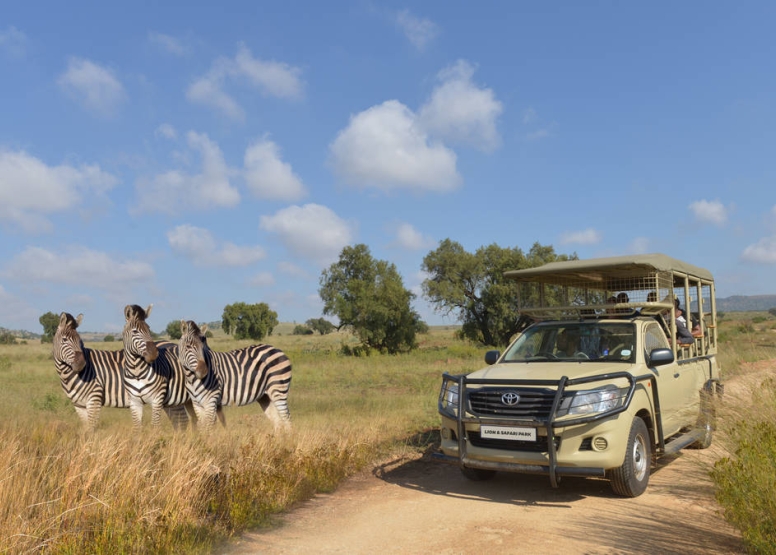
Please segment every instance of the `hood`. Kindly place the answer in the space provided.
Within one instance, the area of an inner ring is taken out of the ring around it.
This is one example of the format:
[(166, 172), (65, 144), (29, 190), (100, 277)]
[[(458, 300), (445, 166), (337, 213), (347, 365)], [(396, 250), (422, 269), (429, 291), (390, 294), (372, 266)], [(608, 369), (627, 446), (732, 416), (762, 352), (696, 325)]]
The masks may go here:
[(585, 362), (520, 362), (498, 363), (468, 374), (466, 378), (483, 379), (514, 379), (537, 380), (557, 380), (564, 376), (570, 379), (585, 377), (626, 370), (633, 365), (629, 363), (584, 361)]

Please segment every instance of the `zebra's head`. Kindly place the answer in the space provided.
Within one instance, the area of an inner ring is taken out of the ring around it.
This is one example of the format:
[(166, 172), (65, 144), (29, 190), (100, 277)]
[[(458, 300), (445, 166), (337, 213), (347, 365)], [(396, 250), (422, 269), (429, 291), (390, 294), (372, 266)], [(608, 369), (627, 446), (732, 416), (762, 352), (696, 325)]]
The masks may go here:
[(204, 351), (207, 347), (205, 337), (207, 326), (204, 324), (201, 330), (194, 321), (190, 321), (181, 320), (181, 335), (178, 354), (180, 363), (184, 370), (187, 380), (191, 380), (194, 378), (202, 380), (206, 377), (209, 369), (205, 359)]
[(142, 357), (149, 364), (155, 361), (158, 356), (158, 350), (151, 334), (150, 328), (146, 322), (146, 319), (150, 314), (153, 305), (149, 305), (147, 309), (143, 310), (139, 305), (127, 305), (125, 308), (125, 325), (123, 331), (123, 340), (125, 351), (128, 356)]
[(52, 349), (53, 355), (57, 369), (68, 367), (78, 374), (86, 367), (86, 360), (83, 350), (83, 344), (79, 333), (76, 331), (82, 320), (84, 314), (79, 314), (77, 318), (66, 312), (61, 312), (58, 326), (53, 338), (53, 345)]

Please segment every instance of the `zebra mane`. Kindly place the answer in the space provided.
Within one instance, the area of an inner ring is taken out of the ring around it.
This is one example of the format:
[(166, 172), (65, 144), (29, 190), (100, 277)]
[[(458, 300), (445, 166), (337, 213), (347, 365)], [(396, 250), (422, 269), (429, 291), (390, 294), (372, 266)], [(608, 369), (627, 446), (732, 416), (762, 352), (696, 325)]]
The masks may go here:
[(150, 314), (153, 305), (151, 304), (147, 309), (143, 309), (141, 306), (134, 304), (126, 306), (124, 311), (126, 320), (130, 321), (129, 320), (134, 318), (143, 321), (145, 321)]

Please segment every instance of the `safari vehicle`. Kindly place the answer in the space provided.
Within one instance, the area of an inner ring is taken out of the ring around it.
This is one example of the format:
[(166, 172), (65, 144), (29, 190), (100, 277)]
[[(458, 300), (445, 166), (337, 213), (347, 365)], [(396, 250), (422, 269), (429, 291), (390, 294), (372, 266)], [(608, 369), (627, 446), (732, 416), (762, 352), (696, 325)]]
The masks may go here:
[[(498, 471), (548, 475), (552, 487), (557, 487), (562, 476), (607, 477), (615, 494), (632, 498), (645, 492), (655, 458), (689, 447), (706, 448), (712, 443), (713, 419), (713, 397), (722, 393), (718, 360), (714, 280), (709, 271), (660, 254), (646, 255), (554, 262), (535, 268), (505, 272), (506, 277), (517, 280), (521, 318), (529, 322), (503, 353), (489, 350), (484, 356), (488, 367), (465, 375), (444, 374), (437, 405), (441, 416), (441, 445), (435, 459), (459, 465), (464, 475), (473, 480), (489, 479)], [(678, 306), (689, 307), (686, 324), (695, 328), (689, 340), (679, 338)]]

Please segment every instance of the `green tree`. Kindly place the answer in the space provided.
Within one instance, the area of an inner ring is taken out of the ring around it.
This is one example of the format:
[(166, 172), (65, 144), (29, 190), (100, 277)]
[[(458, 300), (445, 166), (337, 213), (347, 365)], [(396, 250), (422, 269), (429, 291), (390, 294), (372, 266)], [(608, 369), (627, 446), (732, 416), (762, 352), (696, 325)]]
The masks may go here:
[(323, 318), (319, 318), (315, 319), (308, 319), (305, 324), (311, 329), (318, 332), (321, 336), (332, 332), (337, 329), (335, 325)]
[(170, 322), (166, 325), (165, 333), (173, 340), (179, 340), (182, 335), (181, 328), (181, 324), (180, 320), (174, 320)]
[(15, 338), (10, 332), (3, 330), (4, 331), (0, 331), (0, 344), (15, 344)]
[(295, 326), (293, 331), (293, 335), (310, 335), (314, 333), (314, 332), (311, 328), (306, 325), (299, 324)]
[(423, 324), (419, 316), (411, 307), (411, 302), (416, 296), (404, 287), (403, 282), (394, 264), (374, 259), (365, 244), (359, 244), (352, 247), (345, 247), (341, 253), (339, 260), (321, 273), (319, 294), (324, 303), (323, 314), (338, 316), (340, 324), (337, 329), (350, 329), (359, 339), (363, 347), (368, 351), (372, 349), (392, 354), (409, 351), (417, 347), (415, 336)]
[(115, 337), (113, 335), (107, 334), (109, 335), (105, 335), (103, 339), (104, 342), (111, 342), (115, 341)]
[(462, 323), (460, 337), (492, 346), (504, 346), (526, 324), (519, 314), (517, 283), (502, 276), (505, 271), (538, 266), (548, 262), (575, 259), (576, 255), (557, 255), (552, 246), (545, 246), (535, 243), (526, 255), (520, 248), (502, 248), (495, 244), (480, 248), (474, 253), (469, 253), (457, 242), (446, 239), (441, 241), (439, 247), (425, 256), (421, 268), (430, 275), (422, 284), (423, 295), (435, 308), (437, 312), (453, 316)]
[(277, 313), (271, 310), (266, 303), (248, 304), (241, 302), (225, 306), (222, 316), (222, 327), (225, 333), (233, 335), (235, 339), (245, 339), (260, 340), (270, 335), (278, 324)]
[(52, 312), (47, 312), (40, 317), (39, 321), (43, 328), (43, 334), (41, 338), (41, 343), (53, 343), (53, 337), (59, 324), (60, 319), (59, 315), (55, 314)]

